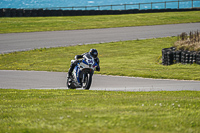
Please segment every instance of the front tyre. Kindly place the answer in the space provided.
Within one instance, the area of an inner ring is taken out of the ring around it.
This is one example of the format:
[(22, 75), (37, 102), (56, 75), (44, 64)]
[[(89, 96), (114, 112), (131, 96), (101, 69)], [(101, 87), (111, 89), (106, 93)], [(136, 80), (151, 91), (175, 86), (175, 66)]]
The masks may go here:
[(85, 76), (84, 82), (82, 83), (83, 89), (88, 90), (89, 90), (90, 87), (92, 82), (92, 74), (91, 73), (87, 73)]

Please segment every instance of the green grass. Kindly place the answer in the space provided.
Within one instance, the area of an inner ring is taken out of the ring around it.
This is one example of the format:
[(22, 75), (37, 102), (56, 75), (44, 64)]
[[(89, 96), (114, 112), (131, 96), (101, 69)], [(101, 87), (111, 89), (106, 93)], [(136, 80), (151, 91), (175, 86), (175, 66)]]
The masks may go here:
[(22, 90), (0, 89), (0, 132), (4, 133), (7, 132), (24, 132), (51, 133), (55, 132), (92, 133), (96, 132), (103, 133), (114, 133), (118, 132), (123, 133), (127, 132), (160, 133), (174, 133), (178, 132), (185, 133), (196, 133), (200, 132), (200, 91), (190, 91), (168, 92), (163, 91), (159, 92), (119, 92), (72, 90)]
[(183, 23), (187, 23), (200, 22), (200, 11), (190, 11), (188, 12), (177, 12), (155, 13), (136, 14), (114, 15), (107, 15), (85, 16), (77, 16), (55, 17), (15, 17), (17, 18), (9, 17), (1, 17), (0, 20), (0, 33), (4, 33), (25, 32), (48, 31), (68, 30), (87, 29), (101, 28), (122, 27), (137, 26), (152, 25), (173, 24)]
[(92, 48), (96, 48), (99, 52), (100, 63), (101, 69), (100, 74), (114, 75), (139, 77), (152, 78), (175, 79), (194, 80), (200, 80), (200, 65), (195, 64), (191, 65), (176, 64), (169, 66), (163, 66), (161, 63), (162, 54), (161, 52), (163, 48), (167, 48), (171, 47), (176, 40), (176, 37), (168, 37), (164, 38), (150, 39), (142, 40), (138, 40), (118, 42), (107, 43), (86, 45), (79, 46), (65, 47), (54, 48), (46, 49), (46, 48), (29, 51), (21, 52), (17, 52), (1, 55), (0, 56), (0, 70), (25, 70), (48, 71), (57, 71), (64, 72), (68, 71), (70, 64), (70, 60), (74, 58), (75, 55), (84, 53), (88, 51)]
[[(0, 132), (38, 132), (36, 133), (45, 132), (71, 132), (75, 133), (86, 132), (90, 133), (97, 132), (102, 133), (131, 132), (135, 132), (152, 133), (150, 132), (168, 133), (179, 132), (184, 133), (196, 133), (200, 132), (200, 91), (189, 91), (167, 92), (163, 91), (157, 92), (117, 92), (95, 91), (71, 90), (22, 90), (0, 89)], [(0, 69), (11, 70), (67, 71), (70, 65), (70, 61), (77, 54), (81, 54), (87, 51), (91, 48), (97, 48), (100, 55), (101, 74), (130, 76), (154, 78), (182, 79), (195, 80), (200, 80), (200, 65), (186, 65), (178, 64), (170, 66), (165, 66), (161, 65), (161, 50), (172, 46), (176, 39), (172, 37), (162, 38), (130, 41), (67, 47), (53, 48), (47, 49), (45, 48), (22, 52), (17, 52), (0, 55)], [(192, 12), (155, 13), (145, 14), (114, 15), (100, 16), (62, 17), (55, 17), (13, 18), (0, 18), (0, 33), (26, 32), (43, 31), (68, 30), (82, 29), (103, 28), (132, 26), (153, 25), (183, 23), (200, 22), (199, 11)]]

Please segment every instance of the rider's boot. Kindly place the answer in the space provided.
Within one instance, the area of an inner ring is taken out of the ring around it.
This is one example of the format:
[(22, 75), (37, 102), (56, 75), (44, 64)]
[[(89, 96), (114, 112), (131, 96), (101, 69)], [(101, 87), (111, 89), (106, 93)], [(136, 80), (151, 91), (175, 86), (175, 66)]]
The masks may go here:
[(72, 81), (71, 76), (73, 75), (69, 72), (68, 71), (67, 78), (69, 83), (73, 82)]
[(68, 71), (67, 78), (70, 78), (72, 76), (72, 72)]
[(72, 77), (72, 72), (76, 64), (76, 62), (72, 64), (71, 65), (68, 71), (67, 77), (69, 80), (69, 81), (73, 80), (69, 77)]
[(69, 80), (72, 75), (72, 68), (70, 67), (68, 71), (67, 77)]
[(68, 78), (72, 76), (72, 72), (76, 64), (74, 63), (72, 64), (71, 65), (68, 71), (68, 77), (67, 75)]

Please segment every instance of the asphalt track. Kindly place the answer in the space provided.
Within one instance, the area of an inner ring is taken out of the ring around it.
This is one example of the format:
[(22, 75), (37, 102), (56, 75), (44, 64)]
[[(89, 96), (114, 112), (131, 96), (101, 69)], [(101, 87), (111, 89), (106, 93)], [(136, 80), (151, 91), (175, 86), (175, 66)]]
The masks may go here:
[[(189, 24), (165, 25), (152, 26), (130, 27), (116, 28), (102, 29), (80, 30), (65, 31), (43, 32), (22, 33), (0, 34), (0, 53), (6, 53), (16, 51), (20, 51), (46, 47), (47, 48), (51, 47), (68, 46), (80, 44), (87, 44), (120, 41), (153, 38), (163, 37), (170, 36), (175, 36), (183, 32), (195, 31), (199, 28), (200, 30), (200, 23), (191, 23)], [(200, 81), (190, 81), (172, 80), (150, 79), (130, 77), (109, 76), (101, 75), (94, 75), (91, 90), (98, 90), (121, 91), (158, 91), (165, 90), (169, 91), (192, 90), (200, 90)], [(66, 79), (66, 73), (61, 72), (27, 71), (4, 70), (0, 70), (0, 88), (4, 88), (9, 89), (9, 88), (18, 89), (66, 89), (65, 81)]]
[(67, 46), (81, 44), (88, 44), (97, 43), (121, 41), (130, 40), (141, 39), (154, 38), (172, 36), (176, 36), (181, 33), (184, 32), (197, 31), (198, 27), (200, 30), (200, 23), (188, 23), (190, 24), (163, 25), (149, 26), (129, 27), (100, 29), (80, 30), (59, 31), (47, 32), (40, 32), (22, 33), (0, 34), (0, 53), (4, 53), (16, 51), (27, 50), (46, 47), (47, 48), (52, 47)]
[[(200, 81), (193, 81), (173, 80), (151, 79), (144, 78), (126, 77), (114, 76), (98, 75), (94, 75), (93, 80), (93, 82), (90, 90), (96, 90), (117, 91), (170, 91), (191, 90), (195, 90), (195, 91), (199, 90), (200, 85)], [(18, 89), (67, 89), (65, 84), (66, 82), (66, 73), (62, 72), (57, 72), (35, 71), (22, 71), (8, 70), (10, 71), (4, 70), (0, 70), (0, 88), (3, 88), (7, 89), (11, 88)]]

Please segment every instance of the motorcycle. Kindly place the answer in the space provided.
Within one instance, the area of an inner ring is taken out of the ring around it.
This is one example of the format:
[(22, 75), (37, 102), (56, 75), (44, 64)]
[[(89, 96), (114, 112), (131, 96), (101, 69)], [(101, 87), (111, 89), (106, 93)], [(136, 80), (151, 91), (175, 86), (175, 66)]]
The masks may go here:
[[(94, 60), (94, 58), (89, 55), (85, 55), (84, 54), (83, 59), (77, 61), (77, 65), (74, 68), (72, 72), (72, 77), (71, 75), (68, 79), (67, 77), (67, 82), (66, 84), (69, 89), (84, 88), (82, 89), (89, 90), (90, 87), (92, 82), (92, 77), (95, 70), (98, 65)], [(75, 62), (77, 60), (71, 60), (71, 64)]]

